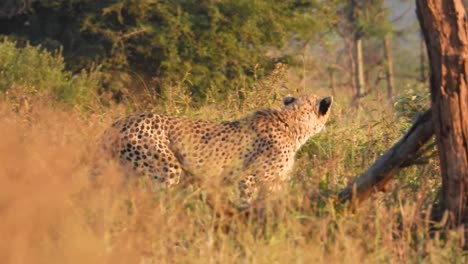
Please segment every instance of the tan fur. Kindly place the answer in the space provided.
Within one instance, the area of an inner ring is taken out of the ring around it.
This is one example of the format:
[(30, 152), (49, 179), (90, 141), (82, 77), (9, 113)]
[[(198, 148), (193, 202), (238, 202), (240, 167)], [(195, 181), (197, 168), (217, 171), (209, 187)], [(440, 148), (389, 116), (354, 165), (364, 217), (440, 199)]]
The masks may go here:
[(169, 186), (177, 183), (183, 178), (192, 176), (201, 177), (217, 177), (228, 182), (237, 182), (243, 198), (250, 200), (258, 195), (259, 190), (270, 191), (280, 189), (283, 182), (287, 180), (294, 163), (294, 155), (306, 141), (324, 127), (330, 112), (331, 98), (327, 98), (329, 103), (324, 114), (320, 114), (319, 107), (321, 99), (314, 95), (308, 95), (295, 98), (285, 98), (285, 105), (278, 109), (269, 109), (261, 110), (236, 121), (222, 123), (173, 117), (154, 113), (147, 113), (129, 116), (115, 122), (106, 134), (106, 142), (112, 154), (116, 157), (127, 167), (138, 174), (148, 175), (156, 181)]

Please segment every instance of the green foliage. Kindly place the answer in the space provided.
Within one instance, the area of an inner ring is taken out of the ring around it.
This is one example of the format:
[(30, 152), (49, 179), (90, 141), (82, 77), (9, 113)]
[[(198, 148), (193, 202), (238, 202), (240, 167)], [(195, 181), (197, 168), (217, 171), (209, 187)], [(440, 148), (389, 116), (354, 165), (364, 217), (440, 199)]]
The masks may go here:
[(398, 118), (403, 118), (408, 121), (411, 121), (417, 114), (426, 110), (429, 108), (429, 89), (427, 89), (426, 85), (420, 83), (420, 84), (413, 85), (411, 86), (407, 84), (401, 95), (396, 98), (394, 105), (395, 113)]
[(98, 87), (99, 72), (95, 70), (91, 71), (83, 71), (79, 74), (73, 74), (65, 70), (65, 66), (63, 58), (59, 52), (51, 53), (42, 49), (40, 46), (36, 47), (28, 45), (22, 48), (18, 48), (15, 42), (5, 39), (0, 44), (0, 92), (5, 92), (15, 86), (19, 87), (27, 93), (34, 94), (52, 94), (59, 101), (74, 105), (84, 106), (95, 99), (95, 92)]
[(356, 0), (352, 1), (347, 1), (347, 4), (343, 5), (342, 14), (347, 17), (342, 26), (346, 28), (349, 31), (356, 34), (361, 37), (382, 37), (391, 32), (393, 27), (389, 20), (389, 9), (384, 7), (384, 0)]
[(216, 87), (223, 92), (251, 83), (255, 77), (262, 76), (273, 69), (274, 62), (282, 60), (281, 56), (273, 57), (266, 56), (267, 51), (281, 48), (292, 36), (307, 25), (309, 31), (317, 30), (319, 22), (317, 17), (304, 14), (313, 10), (312, 1), (303, 1), (303, 7), (294, 1), (189, 1), (185, 0), (171, 1), (141, 1), (119, 1), (87, 17), (82, 28), (86, 31), (105, 38), (113, 47), (108, 61), (113, 65), (129, 66), (147, 74), (154, 76), (159, 93), (165, 88), (169, 87), (182, 80), (186, 80), (196, 98), (204, 97), (209, 88)]
[(365, 35), (370, 36), (375, 36), (382, 37), (388, 33), (393, 29), (388, 17), (389, 15), (389, 10), (383, 6), (385, 2), (382, 0), (363, 0), (358, 2), (358, 6), (355, 10), (356, 14), (356, 23), (357, 29)]
[(133, 72), (143, 76), (148, 85), (160, 94), (182, 80), (185, 81), (195, 99), (204, 99), (209, 89), (217, 89), (223, 94), (227, 91), (250, 85), (255, 78), (259, 78), (273, 70), (275, 62), (291, 60), (280, 51), (286, 43), (291, 44), (309, 38), (317, 33), (329, 30), (334, 20), (334, 1), (324, 4), (316, 0), (257, 1), (243, 0), (223, 0), (217, 1), (201, 0), (179, 0), (171, 1), (137, 0), (94, 1), (86, 0), (63, 1), (55, 0), (37, 0), (29, 3), (31, 12), (26, 16), (15, 18), (5, 22), (12, 30), (4, 33), (53, 49), (62, 46), (68, 67), (73, 70), (79, 70), (92, 64), (102, 65), (104, 69)]

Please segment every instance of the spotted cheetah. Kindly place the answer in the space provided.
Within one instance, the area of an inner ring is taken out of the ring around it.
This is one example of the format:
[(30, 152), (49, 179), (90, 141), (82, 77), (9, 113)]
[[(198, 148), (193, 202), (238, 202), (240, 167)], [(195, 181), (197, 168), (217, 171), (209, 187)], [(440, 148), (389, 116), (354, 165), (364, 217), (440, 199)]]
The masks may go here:
[(175, 117), (154, 113), (147, 113), (132, 115), (116, 121), (106, 133), (106, 140), (108, 147), (113, 156), (119, 159), (121, 164), (140, 175), (146, 175), (166, 186), (171, 186), (188, 177), (217, 177), (224, 182), (236, 183), (241, 196), (249, 202), (261, 192), (268, 192), (280, 189), (282, 184), (288, 179), (288, 174), (293, 167), (295, 154), (308, 139), (322, 130), (329, 116), (332, 102), (332, 97), (319, 98), (315, 95), (305, 95), (298, 97), (285, 97), (281, 108), (259, 110), (236, 121), (216, 122)]

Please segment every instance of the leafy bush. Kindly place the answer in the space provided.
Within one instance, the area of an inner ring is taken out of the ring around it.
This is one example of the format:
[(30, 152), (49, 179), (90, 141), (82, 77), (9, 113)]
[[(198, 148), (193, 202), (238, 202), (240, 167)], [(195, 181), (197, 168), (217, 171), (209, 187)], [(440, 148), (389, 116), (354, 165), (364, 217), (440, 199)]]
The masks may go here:
[(157, 91), (162, 92), (185, 78), (195, 99), (204, 99), (208, 90), (214, 87), (225, 94), (227, 91), (237, 89), (246, 83), (251, 84), (257, 76), (262, 76), (274, 69), (275, 61), (284, 59), (283, 55), (267, 56), (267, 52), (281, 47), (295, 34), (307, 27), (310, 32), (314, 32), (316, 26), (324, 21), (317, 17), (305, 14), (316, 9), (310, 4), (315, 1), (305, 2), (303, 9), (294, 1), (162, 1), (153, 2), (141, 1), (119, 1), (88, 15), (83, 24), (84, 31), (103, 39), (112, 47), (106, 65), (118, 65), (131, 68), (155, 77), (154, 82)]
[(28, 0), (28, 12), (8, 19), (0, 20), (0, 33), (46, 47), (51, 51), (62, 46), (67, 66), (73, 70), (80, 69), (91, 64), (99, 64), (106, 70), (136, 73), (142, 76), (151, 88), (160, 95), (183, 80), (190, 89), (191, 95), (198, 102), (204, 100), (209, 89), (218, 89), (223, 97), (228, 92), (253, 83), (256, 78), (261, 78), (273, 70), (276, 62), (289, 61), (292, 56), (281, 51), (284, 46), (301, 46), (300, 41), (309, 39), (318, 33), (330, 30), (336, 16), (331, 6), (337, 4), (333, 1), (325, 6), (315, 0), (300, 1), (292, 0), (273, 1), (227, 0), (215, 1), (185, 0), (165, 1), (129, 0), (103, 1), (77, 0), (73, 1), (50, 0)]
[(51, 53), (43, 49), (39, 46), (35, 47), (27, 44), (24, 48), (18, 48), (15, 42), (5, 38), (0, 43), (0, 92), (5, 92), (13, 87), (18, 86), (27, 93), (36, 94), (52, 94), (59, 101), (72, 105), (76, 105), (83, 106), (91, 102), (95, 99), (95, 92), (99, 85), (99, 72), (96, 70), (87, 71), (83, 70), (80, 74), (73, 74), (65, 69), (64, 59), (59, 52)]

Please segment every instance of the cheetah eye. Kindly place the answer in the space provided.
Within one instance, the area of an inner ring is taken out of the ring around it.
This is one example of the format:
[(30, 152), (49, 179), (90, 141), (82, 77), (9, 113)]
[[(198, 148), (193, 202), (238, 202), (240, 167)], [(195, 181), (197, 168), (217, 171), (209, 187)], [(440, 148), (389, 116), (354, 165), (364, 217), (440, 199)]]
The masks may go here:
[(286, 96), (283, 100), (283, 102), (285, 106), (289, 105), (293, 103), (297, 100), (297, 98), (289, 96)]
[(328, 111), (332, 103), (332, 97), (326, 97), (322, 99), (321, 98), (319, 105), (319, 112), (321, 115), (325, 115)]

